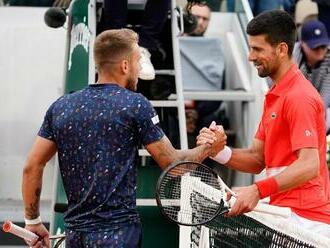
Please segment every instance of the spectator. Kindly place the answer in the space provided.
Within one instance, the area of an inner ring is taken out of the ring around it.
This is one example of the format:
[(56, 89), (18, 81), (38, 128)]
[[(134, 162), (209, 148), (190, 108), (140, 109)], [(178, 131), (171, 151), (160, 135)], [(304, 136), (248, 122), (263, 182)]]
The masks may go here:
[[(159, 41), (159, 35), (165, 23), (170, 5), (170, 0), (148, 0), (145, 7), (144, 14), (139, 33), (139, 41), (141, 56), (141, 69), (139, 77), (144, 80), (153, 80), (155, 77), (155, 71), (150, 59), (152, 53), (156, 51), (162, 51), (160, 42)], [(127, 0), (104, 0), (104, 8), (100, 25), (99, 24), (98, 32), (100, 32), (109, 29), (117, 29), (126, 27), (127, 23)]]
[(282, 0), (282, 5), (284, 10), (293, 16), (294, 16), (295, 12), (295, 8), (296, 2), (298, 0)]
[(8, 0), (9, 5), (12, 6), (21, 6), (38, 7), (49, 7), (53, 5), (53, 0)]
[[(195, 147), (195, 140), (198, 130), (205, 126), (209, 126), (213, 119), (218, 123), (222, 123), (221, 122), (219, 114), (220, 101), (186, 101), (186, 116), (189, 147)], [(203, 3), (193, 3), (188, 10), (191, 14), (195, 16), (197, 20), (197, 25), (195, 29), (190, 33), (186, 33), (185, 36), (204, 36), (209, 24), (211, 16), (211, 11), (208, 5)], [(227, 127), (229, 125), (223, 124)]]
[(196, 17), (197, 21), (197, 26), (192, 32), (184, 35), (195, 36), (203, 36), (207, 29), (210, 21), (211, 15), (211, 10), (207, 4), (201, 3), (194, 3), (191, 5), (187, 5), (186, 9), (190, 7), (191, 8), (186, 10)]
[(261, 13), (262, 12), (269, 10), (279, 9), (281, 6), (281, 0), (249, 0), (249, 2), (253, 15), (255, 16)]
[[(318, 91), (322, 97), (326, 108), (330, 108), (330, 52), (329, 48), (330, 42), (325, 25), (321, 22), (317, 20), (311, 20), (303, 23), (301, 30), (301, 40), (295, 44), (294, 52), (293, 54), (298, 66), (304, 75), (313, 85)], [(329, 126), (327, 128), (329, 131)], [(329, 116), (326, 118), (329, 119)]]
[(305, 21), (309, 20), (316, 19), (318, 14), (318, 7), (316, 3), (311, 0), (300, 0), (296, 2), (295, 7), (295, 23), (298, 28), (297, 30), (299, 35), (301, 26)]
[[(205, 3), (209, 6), (212, 11), (216, 11), (216, 12), (220, 11), (222, 5), (224, 1), (225, 0), (207, 0), (205, 1), (201, 1), (199, 2)], [(235, 10), (235, 0), (226, 0), (226, 4), (227, 12), (234, 12)]]
[(327, 29), (328, 34), (330, 34), (330, 1), (328, 0), (312, 0), (317, 3), (318, 7), (318, 19), (325, 24), (325, 25)]
[[(99, 76), (98, 82), (72, 94), (64, 95), (51, 105), (47, 112), (40, 130), (24, 167), (22, 188), (25, 207), (25, 216), (26, 228), (40, 236), (40, 240), (35, 244), (28, 244), (34, 247), (49, 247), (48, 233), (39, 216), (39, 209), (43, 170), (47, 162), (58, 152), (59, 164), (64, 186), (68, 200), (68, 209), (64, 215), (67, 248), (101, 247), (139, 247), (141, 240), (141, 226), (136, 207), (136, 168), (138, 161), (138, 143), (143, 143), (146, 148), (161, 168), (167, 167), (170, 163), (181, 160), (201, 161), (209, 155), (212, 147), (208, 145), (197, 147), (192, 150), (176, 150), (160, 128), (158, 116), (149, 101), (140, 94), (134, 92), (137, 87), (140, 57), (137, 34), (133, 31), (128, 29), (106, 31), (97, 36), (94, 46), (94, 57)], [(223, 131), (214, 144), (223, 148), (226, 141), (226, 137)]]

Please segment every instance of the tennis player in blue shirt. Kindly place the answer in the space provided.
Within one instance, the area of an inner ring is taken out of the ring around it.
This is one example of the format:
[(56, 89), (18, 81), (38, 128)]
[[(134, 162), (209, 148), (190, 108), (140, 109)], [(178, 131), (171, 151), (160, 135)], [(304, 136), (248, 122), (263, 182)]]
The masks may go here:
[(66, 237), (66, 247), (139, 247), (141, 240), (141, 227), (139, 218), (136, 208), (136, 178), (138, 159), (138, 145), (142, 143), (162, 169), (167, 167), (170, 163), (181, 160), (201, 161), (210, 155), (212, 150), (222, 150), (226, 142), (226, 136), (223, 131), (215, 139), (213, 146), (219, 146), (219, 149), (211, 149), (211, 145), (205, 145), (189, 150), (176, 150), (160, 128), (157, 114), (148, 100), (140, 94), (135, 93), (140, 69), (139, 62), (140, 57), (137, 33), (127, 29), (105, 31), (96, 38), (94, 46), (94, 57), (98, 72), (98, 82), (74, 93), (62, 96), (49, 107), (35, 142), (29, 155), (24, 168), (22, 189), (25, 208), (26, 229), (32, 231), (40, 236), (41, 240), (34, 244), (28, 244), (34, 247), (49, 247), (48, 233), (39, 216), (39, 206), (43, 171), (47, 162), (58, 152), (59, 165), (68, 201), (68, 209), (64, 214)]

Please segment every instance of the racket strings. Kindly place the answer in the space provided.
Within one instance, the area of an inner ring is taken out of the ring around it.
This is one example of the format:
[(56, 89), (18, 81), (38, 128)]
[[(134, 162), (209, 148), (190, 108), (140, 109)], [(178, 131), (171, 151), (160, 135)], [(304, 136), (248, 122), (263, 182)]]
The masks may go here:
[(200, 223), (204, 223), (212, 219), (216, 215), (223, 210), (227, 211), (227, 209), (224, 205), (223, 196), (223, 190), (216, 176), (209, 169), (194, 163), (185, 163), (174, 167), (165, 174), (159, 187), (159, 197), (162, 208), (166, 215), (171, 219), (182, 224), (192, 225), (196, 225)]
[(193, 192), (190, 196), (190, 205), (192, 209), (192, 219), (193, 217), (192, 223), (197, 223), (204, 222), (213, 217), (216, 212), (217, 212), (219, 207), (219, 203), (211, 200), (197, 192)]

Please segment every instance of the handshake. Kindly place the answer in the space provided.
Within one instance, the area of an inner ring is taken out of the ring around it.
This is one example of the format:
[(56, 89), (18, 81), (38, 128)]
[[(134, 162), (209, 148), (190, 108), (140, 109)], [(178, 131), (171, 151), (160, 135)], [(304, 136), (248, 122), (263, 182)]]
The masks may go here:
[(213, 121), (208, 128), (205, 127), (200, 130), (199, 134), (196, 138), (196, 145), (199, 146), (204, 145), (208, 146), (209, 151), (209, 156), (216, 161), (222, 164), (224, 164), (228, 162), (231, 156), (232, 152), (230, 148), (226, 146), (227, 137), (222, 126), (220, 125), (216, 125), (215, 121)]

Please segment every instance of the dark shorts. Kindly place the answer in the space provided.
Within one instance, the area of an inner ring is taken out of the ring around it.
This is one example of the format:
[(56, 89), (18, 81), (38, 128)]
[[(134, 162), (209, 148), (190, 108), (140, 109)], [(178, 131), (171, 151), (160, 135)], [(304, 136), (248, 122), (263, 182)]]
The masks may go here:
[(76, 232), (71, 230), (66, 232), (66, 248), (97, 248), (134, 248), (141, 247), (142, 229), (140, 224), (129, 224), (131, 225), (124, 226), (117, 229), (109, 230), (105, 231), (91, 232)]

